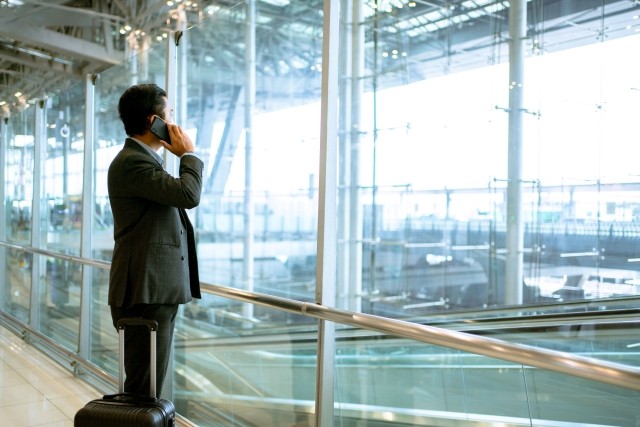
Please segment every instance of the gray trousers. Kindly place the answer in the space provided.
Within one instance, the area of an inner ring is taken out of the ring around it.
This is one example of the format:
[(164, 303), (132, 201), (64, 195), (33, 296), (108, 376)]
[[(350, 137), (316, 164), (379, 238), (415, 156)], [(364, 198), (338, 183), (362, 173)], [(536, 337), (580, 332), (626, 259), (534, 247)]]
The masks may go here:
[[(178, 304), (138, 304), (128, 308), (110, 306), (114, 328), (119, 319), (129, 317), (151, 319), (158, 322), (157, 341), (157, 395), (160, 395), (166, 374), (171, 350)], [(148, 396), (150, 391), (150, 335), (147, 326), (128, 326), (125, 331), (125, 381), (124, 388), (125, 392)]]

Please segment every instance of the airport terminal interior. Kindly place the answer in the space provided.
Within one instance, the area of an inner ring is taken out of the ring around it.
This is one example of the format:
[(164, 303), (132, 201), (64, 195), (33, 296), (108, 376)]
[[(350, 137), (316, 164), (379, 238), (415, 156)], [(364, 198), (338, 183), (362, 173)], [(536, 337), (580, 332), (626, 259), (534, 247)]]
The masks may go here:
[[(640, 1), (634, 0), (50, 0), (0, 0), (0, 307), (0, 417), (18, 426), (72, 426), (74, 413), (88, 401), (117, 391), (118, 341), (107, 302), (114, 227), (107, 187), (107, 169), (126, 138), (116, 107), (121, 93), (135, 83), (156, 83), (167, 91), (176, 122), (188, 132), (205, 167), (200, 205), (187, 212), (195, 227), (202, 297), (180, 307), (169, 373), (161, 396), (174, 401), (180, 426), (400, 427), (405, 426), (457, 426), (638, 427), (640, 423), (640, 140), (637, 123), (640, 103)], [(162, 148), (165, 170), (177, 176), (178, 159)]]

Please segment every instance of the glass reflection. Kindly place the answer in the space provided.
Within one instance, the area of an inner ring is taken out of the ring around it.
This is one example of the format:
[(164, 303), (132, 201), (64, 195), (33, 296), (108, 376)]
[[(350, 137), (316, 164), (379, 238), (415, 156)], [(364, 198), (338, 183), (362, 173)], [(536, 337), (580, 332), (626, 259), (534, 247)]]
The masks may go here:
[[(94, 204), (96, 211), (95, 220), (92, 226), (92, 258), (110, 262), (113, 249), (113, 219), (108, 197), (107, 184), (107, 173), (109, 165), (124, 143), (126, 135), (119, 116), (117, 107), (120, 96), (130, 85), (146, 82), (153, 82), (165, 88), (166, 58), (166, 44), (160, 43), (139, 52), (119, 65), (112, 67), (100, 74), (95, 83), (95, 128), (96, 132), (95, 169), (92, 173), (95, 184), (94, 195)], [(91, 288), (91, 315), (90, 360), (116, 377), (118, 373), (118, 366), (117, 362), (118, 348), (117, 332), (112, 323), (108, 302), (109, 269), (91, 268), (91, 285), (86, 287)], [(149, 46), (149, 39), (142, 45)]]
[(46, 219), (47, 229), (43, 231), (47, 237), (43, 245), (50, 249), (78, 255), (80, 250), (80, 231), (82, 216), (83, 169), (85, 112), (84, 107), (85, 92), (83, 84), (76, 84), (52, 94), (46, 107), (47, 135), (46, 158), (42, 175), (45, 212), (41, 212), (41, 217)]
[[(196, 301), (184, 307), (185, 312), (176, 325), (176, 338), (174, 372), (174, 401), (178, 411), (199, 425), (311, 425), (313, 421), (317, 343), (315, 325), (291, 330), (279, 327), (282, 317), (280, 311), (263, 308), (255, 310), (260, 318), (249, 322), (236, 314), (234, 307), (221, 302), (216, 308), (209, 308), (206, 318), (202, 313), (197, 319), (187, 315), (187, 311), (193, 311)], [(299, 316), (290, 315), (289, 321), (297, 326), (307, 322)]]
[(90, 269), (91, 285), (90, 328), (87, 329), (91, 331), (89, 342), (90, 343), (89, 354), (89, 360), (108, 372), (117, 378), (118, 372), (118, 336), (111, 319), (111, 315), (108, 304), (108, 292), (109, 270), (99, 268), (85, 267)]
[[(322, 33), (322, 18), (320, 14), (309, 14), (304, 27), (298, 27), (293, 18), (284, 28), (267, 30), (286, 33), (279, 55), (261, 52), (256, 59), (256, 80), (251, 82), (237, 71), (245, 67), (245, 44), (241, 42), (224, 48), (216, 41), (234, 39), (245, 41), (245, 9), (238, 7), (219, 14), (189, 30), (186, 42), (180, 46), (180, 55), (188, 66), (179, 68), (179, 82), (186, 82), (185, 93), (198, 95), (197, 102), (190, 95), (183, 118), (196, 141), (197, 154), (205, 161), (205, 178), (200, 206), (192, 212), (197, 229), (201, 280), (209, 282), (309, 301), (314, 299), (317, 214), (318, 138), (320, 111), (320, 68), (321, 46), (318, 42), (310, 52), (310, 38)], [(245, 89), (255, 84), (255, 104), (250, 106)], [(270, 11), (258, 9), (257, 22), (270, 19)], [(206, 299), (200, 305), (206, 307), (214, 304)], [(253, 256), (247, 257), (245, 252), (250, 246)], [(292, 62), (282, 61), (282, 57), (290, 57)], [(259, 315), (245, 312), (249, 318)], [(298, 68), (290, 65), (299, 62)]]
[(38, 256), (36, 258), (41, 265), (42, 276), (38, 287), (40, 294), (39, 298), (40, 304), (39, 316), (40, 322), (38, 329), (43, 333), (72, 351), (78, 351), (78, 335), (80, 323), (80, 303), (82, 276), (82, 267), (76, 263), (55, 258)]
[(29, 244), (31, 240), (31, 226), (33, 191), (34, 147), (35, 123), (35, 108), (25, 104), (25, 108), (18, 113), (11, 116), (8, 121), (7, 130), (9, 141), (6, 151), (5, 175), (3, 184), (5, 188), (5, 203), (8, 226), (7, 231), (7, 239), (16, 243)]
[(108, 198), (107, 183), (107, 173), (109, 165), (115, 156), (122, 148), (126, 135), (118, 114), (117, 104), (122, 93), (133, 84), (145, 82), (153, 82), (164, 88), (165, 84), (165, 74), (166, 44), (158, 44), (129, 58), (124, 62), (101, 73), (95, 84), (95, 121), (96, 143), (94, 181), (95, 182), (94, 201), (96, 212), (94, 224), (92, 224), (93, 236), (93, 257), (110, 262), (113, 248), (113, 219)]
[(33, 255), (17, 249), (9, 248), (6, 250), (5, 269), (4, 297), (5, 303), (4, 310), (11, 315), (24, 322), (28, 322), (30, 317), (32, 278)]

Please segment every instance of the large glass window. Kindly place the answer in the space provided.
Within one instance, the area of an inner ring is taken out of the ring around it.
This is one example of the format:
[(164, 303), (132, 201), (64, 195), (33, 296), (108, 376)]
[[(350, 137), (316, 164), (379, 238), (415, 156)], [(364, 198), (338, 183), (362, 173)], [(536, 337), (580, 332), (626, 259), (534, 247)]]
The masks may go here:
[[(7, 223), (6, 230), (7, 240), (13, 243), (31, 245), (34, 151), (35, 120), (34, 105), (24, 104), (22, 110), (8, 118), (3, 131), (7, 133), (4, 139), (8, 141), (5, 153), (6, 159), (4, 182), (4, 206)], [(4, 309), (9, 313), (24, 322), (28, 322), (30, 318), (33, 255), (16, 249), (6, 249), (5, 254), (4, 301)]]
[[(94, 204), (96, 211), (95, 220), (92, 225), (93, 241), (92, 253), (94, 258), (110, 263), (113, 249), (113, 219), (108, 198), (107, 173), (110, 163), (123, 146), (127, 135), (118, 114), (118, 102), (123, 92), (133, 84), (144, 83), (155, 83), (161, 87), (165, 88), (165, 75), (166, 43), (159, 43), (100, 74), (95, 82), (95, 128), (96, 136), (94, 181), (95, 179)], [(108, 270), (91, 267), (87, 276), (91, 277), (91, 324), (90, 359), (117, 376), (117, 333), (112, 323), (107, 298), (108, 294), (109, 276)]]
[[(640, 295), (637, 219), (640, 213), (634, 119), (640, 109), (640, 63), (632, 53), (640, 50), (637, 9), (631, 2), (341, 0), (337, 99), (324, 99), (323, 1), (258, 0), (221, 7), (178, 4), (166, 20), (182, 29), (171, 43), (160, 34), (149, 50), (150, 35), (134, 31), (127, 37), (136, 51), (123, 62), (96, 77), (93, 152), (84, 154), (84, 85), (67, 85), (46, 97), (46, 155), (35, 165), (36, 107), (28, 102), (6, 119), (3, 187), (6, 230), (3, 300), (6, 311), (74, 351), (80, 347), (98, 367), (117, 375), (117, 338), (107, 303), (109, 270), (113, 246), (113, 223), (107, 189), (107, 169), (126, 138), (116, 107), (122, 92), (132, 84), (153, 82), (168, 90), (176, 122), (188, 131), (205, 166), (201, 205), (189, 211), (196, 233), (201, 282), (306, 302), (316, 302), (319, 234), (320, 176), (325, 173), (337, 176), (336, 245), (325, 252), (335, 256), (335, 300), (327, 304), (342, 309), (462, 329), (483, 324), (472, 333), (636, 365), (633, 312), (619, 329), (581, 318), (533, 330), (524, 324), (536, 314), (608, 308), (622, 311)], [(446, 419), (597, 423), (606, 411), (609, 423), (629, 424), (636, 416), (632, 393), (494, 359), (338, 325), (335, 343), (334, 401), (329, 403), (341, 425), (398, 425)], [(209, 294), (180, 308), (169, 384), (179, 413), (199, 424), (311, 424), (315, 421), (319, 334), (316, 318)], [(519, 3), (527, 7), (523, 56), (510, 55), (509, 7)], [(337, 103), (337, 141), (320, 141), (322, 102)], [(91, 239), (81, 240), (82, 199), (91, 194)], [(338, 160), (320, 171), (320, 154), (324, 143), (337, 146)], [(40, 233), (32, 236), (34, 199), (40, 202)], [(82, 240), (92, 242), (89, 259), (79, 259)], [(523, 81), (510, 81), (510, 70), (523, 65)], [(83, 155), (93, 155), (95, 170), (83, 171)], [(41, 176), (42, 201), (34, 196), (34, 176)], [(611, 414), (610, 396), (619, 402), (620, 414)], [(499, 392), (487, 396), (485, 390), (498, 384)], [(596, 403), (585, 409), (584, 396)]]
[[(304, 300), (314, 299), (319, 149), (322, 17), (308, 4), (290, 5), (306, 14), (303, 24), (295, 16), (281, 17), (271, 7), (258, 7), (253, 19), (244, 4), (216, 13), (208, 20), (188, 30), (186, 45), (180, 45), (179, 56), (186, 66), (180, 69), (179, 82), (186, 82), (184, 90), (188, 97), (183, 123), (193, 134), (198, 154), (205, 162), (204, 186), (200, 206), (191, 213), (197, 226), (200, 274), (203, 281)], [(279, 39), (277, 52), (267, 47), (268, 40)], [(214, 304), (206, 297), (199, 303), (204, 310)], [(255, 49), (255, 59), (245, 56)], [(255, 41), (246, 43), (255, 32)], [(248, 70), (247, 61), (256, 61)]]
[(160, 43), (130, 58), (122, 64), (109, 69), (99, 75), (95, 83), (95, 122), (96, 142), (94, 179), (95, 185), (94, 203), (96, 211), (95, 221), (92, 226), (94, 237), (93, 253), (95, 258), (110, 262), (113, 248), (113, 219), (108, 198), (107, 177), (108, 167), (115, 156), (121, 149), (127, 136), (118, 114), (118, 101), (123, 92), (133, 84), (142, 83), (154, 83), (163, 88), (165, 87), (165, 69), (166, 47), (164, 43)]
[[(196, 227), (201, 281), (307, 301), (313, 300), (315, 287), (315, 251), (317, 222), (321, 57), (322, 18), (313, 7), (298, 2), (297, 8), (307, 16), (302, 26), (295, 16), (279, 17), (276, 8), (259, 7), (254, 17), (245, 4), (215, 13), (206, 22), (189, 29), (185, 43), (179, 46), (179, 82), (186, 82), (182, 91), (188, 95), (185, 113), (178, 111), (177, 121), (191, 132), (198, 154), (205, 163), (204, 185), (200, 205), (190, 213)], [(176, 346), (175, 383), (178, 410), (202, 424), (226, 417), (228, 423), (243, 419), (278, 424), (294, 424), (308, 419), (313, 410), (316, 344), (314, 338), (302, 347), (295, 343), (286, 325), (296, 326), (295, 334), (316, 330), (315, 322), (310, 319), (252, 305), (234, 302), (206, 295), (184, 307), (180, 341)], [(259, 344), (263, 335), (274, 336), (274, 345), (266, 348)], [(224, 345), (239, 338), (249, 345), (244, 348)], [(267, 47), (272, 39), (280, 40), (277, 52)], [(196, 350), (190, 343), (195, 339), (204, 344)], [(256, 59), (247, 56), (253, 48)], [(247, 68), (254, 60), (256, 69)]]
[(43, 201), (42, 205), (46, 210), (40, 213), (44, 223), (48, 225), (46, 230), (42, 230), (47, 237), (46, 242), (42, 242), (43, 247), (75, 255), (80, 253), (80, 231), (82, 216), (83, 167), (85, 120), (85, 92), (83, 84), (75, 84), (51, 94), (46, 105), (46, 158), (42, 175), (43, 188), (42, 193)]
[[(507, 297), (508, 289), (522, 287), (520, 303), (534, 304), (637, 295), (637, 270), (631, 242), (620, 246), (620, 236), (632, 230), (637, 201), (633, 189), (635, 173), (628, 136), (633, 134), (631, 112), (637, 109), (637, 62), (628, 55), (640, 41), (634, 33), (636, 15), (628, 13), (622, 18), (616, 5), (585, 9), (577, 26), (548, 26), (559, 12), (548, 2), (526, 2), (530, 37), (524, 39), (524, 57), (508, 56), (508, 26), (503, 24), (509, 10), (504, 2), (451, 2), (447, 7), (417, 2), (356, 3), (343, 14), (341, 81), (342, 129), (355, 129), (342, 135), (344, 166), (339, 170), (349, 192), (342, 200), (348, 211), (340, 240), (345, 242), (345, 264), (350, 271), (349, 287), (347, 308), (395, 317), (415, 317), (445, 310), (495, 307), (515, 302)], [(521, 105), (511, 106), (509, 70), (521, 63), (525, 69)], [(521, 250), (522, 284), (506, 275), (508, 254)], [(509, 131), (512, 106), (523, 113), (521, 141), (514, 140)], [(516, 211), (510, 210), (508, 193), (515, 188), (520, 201)], [(509, 240), (522, 232), (521, 249), (508, 247)], [(588, 32), (594, 39), (585, 46), (575, 47)], [(520, 230), (509, 231), (517, 211)], [(511, 168), (519, 169), (520, 175), (512, 175)]]

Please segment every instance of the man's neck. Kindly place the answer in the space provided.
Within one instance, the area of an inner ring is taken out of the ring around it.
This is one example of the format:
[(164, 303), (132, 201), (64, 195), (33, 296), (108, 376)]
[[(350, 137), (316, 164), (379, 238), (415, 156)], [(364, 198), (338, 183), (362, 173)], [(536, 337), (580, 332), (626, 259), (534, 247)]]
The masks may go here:
[(149, 147), (156, 152), (161, 148), (162, 148), (162, 145), (154, 135), (149, 132), (146, 133), (141, 135), (132, 135), (132, 137), (143, 143)]

